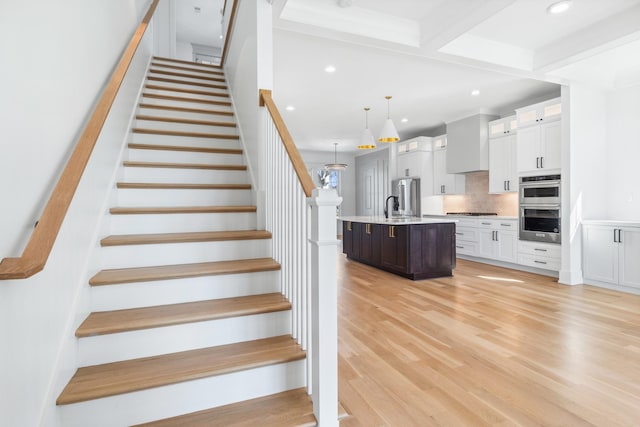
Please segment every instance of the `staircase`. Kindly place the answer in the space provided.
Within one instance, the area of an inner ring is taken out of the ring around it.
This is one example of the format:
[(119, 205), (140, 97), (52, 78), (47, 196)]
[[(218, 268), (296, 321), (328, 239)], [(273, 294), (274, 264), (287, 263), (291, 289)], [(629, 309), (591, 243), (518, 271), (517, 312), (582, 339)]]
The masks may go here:
[(62, 426), (172, 425), (272, 426), (317, 425), (306, 389), (306, 354), (291, 336), (291, 305), (280, 291), (280, 265), (271, 258), (271, 233), (256, 229), (256, 207), (252, 205), (251, 187), (223, 74), (219, 68), (154, 57), (146, 82), (120, 177), (107, 218), (110, 235), (102, 239), (99, 251), (100, 269), (90, 280), (91, 312), (77, 330), (79, 368), (57, 399)]

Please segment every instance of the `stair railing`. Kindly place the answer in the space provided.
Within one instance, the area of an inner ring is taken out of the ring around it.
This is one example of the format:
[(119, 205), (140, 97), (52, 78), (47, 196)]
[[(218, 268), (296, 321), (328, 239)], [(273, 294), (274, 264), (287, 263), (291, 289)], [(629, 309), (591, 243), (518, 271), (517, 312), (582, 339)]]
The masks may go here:
[(342, 202), (335, 191), (316, 188), (285, 124), (272, 98), (271, 91), (260, 89), (260, 106), (266, 107), (265, 133), (266, 151), (265, 165), (269, 168), (266, 174), (265, 192), (266, 228), (273, 234), (272, 243), (273, 256), (281, 265), (282, 291), (292, 304), (292, 335), (307, 353), (307, 388), (312, 397), (315, 416), (321, 426), (338, 426), (337, 351), (337, 285), (336, 264), (337, 258), (336, 207)]
[(43, 270), (57, 237), (71, 202), (109, 112), (131, 62), (153, 15), (159, 0), (153, 0), (145, 16), (135, 32), (109, 80), (66, 165), (23, 252), (20, 257), (4, 258), (0, 263), (0, 280), (13, 279), (26, 279)]

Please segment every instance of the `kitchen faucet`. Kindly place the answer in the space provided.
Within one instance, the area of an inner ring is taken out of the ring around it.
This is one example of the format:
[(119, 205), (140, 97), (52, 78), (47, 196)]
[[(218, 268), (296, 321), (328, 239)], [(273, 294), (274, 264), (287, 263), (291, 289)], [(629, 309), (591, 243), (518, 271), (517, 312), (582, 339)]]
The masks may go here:
[(399, 206), (398, 196), (391, 195), (386, 198), (384, 206), (384, 215), (387, 220), (389, 217), (388, 207), (388, 203), (389, 199), (393, 198), (393, 210), (398, 210)]

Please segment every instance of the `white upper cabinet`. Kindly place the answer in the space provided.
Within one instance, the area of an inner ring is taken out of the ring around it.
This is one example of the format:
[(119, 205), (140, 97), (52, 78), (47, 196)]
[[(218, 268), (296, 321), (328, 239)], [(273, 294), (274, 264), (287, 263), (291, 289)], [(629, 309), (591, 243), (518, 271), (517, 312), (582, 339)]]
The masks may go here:
[(432, 138), (423, 136), (404, 141), (397, 144), (396, 173), (396, 178), (409, 177), (421, 177), (421, 197), (431, 196), (434, 187), (433, 180), (433, 165)]
[(489, 143), (489, 193), (497, 193), (518, 192), (517, 167), (517, 145), (516, 134), (517, 124), (516, 115), (490, 122), (489, 125), (489, 132), (490, 136)]
[(447, 166), (447, 149), (436, 149), (433, 153), (433, 195), (456, 194), (465, 194), (465, 176), (461, 174), (450, 174), (446, 172)]
[(561, 123), (557, 121), (524, 128), (520, 128), (517, 135), (517, 169), (518, 173), (542, 172), (556, 171), (561, 168)]
[(516, 115), (512, 115), (514, 116), (507, 117), (489, 122), (488, 130), (490, 139), (514, 135), (517, 133), (518, 124)]
[(550, 100), (519, 109), (516, 111), (517, 115), (517, 124), (518, 128), (522, 128), (556, 120), (560, 120), (562, 111), (560, 98), (557, 98)]
[(561, 169), (561, 145), (562, 133), (561, 128), (561, 102), (559, 97), (551, 100), (516, 110), (518, 131), (517, 136), (517, 173), (522, 174), (557, 172)]

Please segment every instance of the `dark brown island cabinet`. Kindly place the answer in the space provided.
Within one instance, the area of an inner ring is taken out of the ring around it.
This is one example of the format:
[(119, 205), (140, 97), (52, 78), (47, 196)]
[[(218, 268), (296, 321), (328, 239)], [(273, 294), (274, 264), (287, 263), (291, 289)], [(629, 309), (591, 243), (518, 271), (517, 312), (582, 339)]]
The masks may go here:
[(384, 224), (347, 221), (343, 221), (343, 251), (349, 259), (361, 262), (414, 280), (451, 276), (456, 262), (456, 256), (455, 223)]

